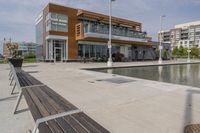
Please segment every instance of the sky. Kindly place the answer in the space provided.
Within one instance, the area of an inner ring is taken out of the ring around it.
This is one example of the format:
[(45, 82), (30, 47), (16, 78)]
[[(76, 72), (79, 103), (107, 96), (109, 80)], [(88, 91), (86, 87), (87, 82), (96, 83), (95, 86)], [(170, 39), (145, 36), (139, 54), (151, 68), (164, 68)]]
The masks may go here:
[[(200, 14), (199, 16), (200, 8), (200, 0), (117, 0), (113, 3), (112, 12), (113, 16), (119, 17), (136, 21), (141, 22), (143, 26), (143, 31), (147, 32), (149, 36), (153, 37), (153, 40), (157, 40), (157, 34), (160, 28), (160, 15), (166, 15), (163, 26), (163, 29), (169, 29), (173, 28), (175, 24), (179, 24), (187, 22), (195, 21), (200, 20)], [(0, 53), (2, 53), (2, 48), (3, 38), (9, 39), (10, 37), (14, 41), (20, 41), (35, 42), (35, 20), (37, 16), (40, 12), (45, 6), (48, 2), (52, 2), (62, 4), (76, 8), (81, 9), (85, 9), (87, 10), (105, 14), (108, 14), (108, 0), (0, 0), (0, 17), (1, 15), (0, 24)]]

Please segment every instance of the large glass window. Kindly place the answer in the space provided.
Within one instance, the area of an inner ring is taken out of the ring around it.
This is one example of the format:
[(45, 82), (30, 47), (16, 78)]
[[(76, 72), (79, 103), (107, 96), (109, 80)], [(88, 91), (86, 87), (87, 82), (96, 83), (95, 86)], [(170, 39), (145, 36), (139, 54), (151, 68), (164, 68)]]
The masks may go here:
[(68, 16), (61, 14), (53, 13), (49, 13), (46, 18), (47, 19), (46, 22), (47, 23), (46, 26), (46, 31), (57, 31), (64, 32), (68, 32)]
[[(145, 32), (141, 32), (133, 29), (134, 28), (130, 28), (118, 25), (112, 25), (112, 34), (118, 36), (130, 37), (135, 38), (139, 38), (144, 39), (146, 37), (146, 33)], [(109, 32), (109, 24), (101, 22), (92, 21), (88, 20), (83, 20), (84, 28), (84, 32), (86, 33), (90, 32), (93, 33), (108, 34)]]

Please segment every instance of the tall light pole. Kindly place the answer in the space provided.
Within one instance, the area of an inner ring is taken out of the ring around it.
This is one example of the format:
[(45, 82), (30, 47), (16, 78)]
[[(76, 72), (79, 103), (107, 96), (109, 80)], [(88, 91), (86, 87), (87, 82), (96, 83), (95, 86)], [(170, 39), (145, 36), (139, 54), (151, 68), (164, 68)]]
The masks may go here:
[(163, 19), (167, 16), (163, 15), (160, 17), (160, 39), (159, 52), (159, 58), (158, 63), (161, 64), (162, 64), (162, 48), (163, 50), (162, 43), (162, 31)]
[(190, 60), (190, 56), (191, 50), (190, 49), (190, 45), (188, 43), (188, 51), (187, 49), (188, 55), (187, 61), (189, 64)]
[(4, 57), (5, 57), (4, 53), (5, 54), (4, 50), (6, 50), (6, 38), (4, 38), (3, 41), (3, 52), (2, 50), (3, 54)]
[(109, 0), (109, 37), (108, 46), (109, 52), (109, 56), (107, 64), (108, 67), (112, 67), (113, 66), (112, 57), (112, 41), (111, 43), (112, 35), (112, 2), (116, 1), (114, 0)]

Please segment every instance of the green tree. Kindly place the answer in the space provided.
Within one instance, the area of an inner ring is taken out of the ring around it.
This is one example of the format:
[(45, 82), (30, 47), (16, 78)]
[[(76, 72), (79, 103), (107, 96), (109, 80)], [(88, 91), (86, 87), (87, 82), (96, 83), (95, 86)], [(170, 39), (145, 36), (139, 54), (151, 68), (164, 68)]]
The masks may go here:
[(175, 47), (172, 52), (172, 54), (175, 58), (178, 54), (178, 50), (179, 52), (178, 47)]
[(195, 58), (199, 57), (199, 55), (200, 53), (198, 48), (191, 48), (191, 56), (193, 57), (197, 57)]
[(183, 48), (183, 46), (180, 46), (178, 50), (178, 56), (182, 57), (186, 57), (187, 55), (187, 48)]

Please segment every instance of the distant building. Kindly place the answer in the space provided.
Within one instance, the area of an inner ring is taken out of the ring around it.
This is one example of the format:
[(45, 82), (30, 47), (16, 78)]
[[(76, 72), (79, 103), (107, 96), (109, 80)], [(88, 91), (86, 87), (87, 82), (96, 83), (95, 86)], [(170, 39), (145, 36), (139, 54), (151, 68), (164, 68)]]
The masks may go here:
[[(162, 43), (163, 48), (162, 51), (162, 58), (166, 60), (172, 59), (171, 58), (171, 43)], [(159, 48), (160, 42), (154, 42), (156, 41), (152, 42), (153, 48), (156, 53), (156, 57), (154, 58), (158, 59), (159, 57)]]
[(38, 45), (38, 44), (30, 42), (19, 42), (18, 45), (19, 45), (18, 48), (18, 53), (21, 55), (26, 55), (30, 53), (35, 54), (36, 54), (36, 48)]
[[(109, 22), (109, 16), (105, 15), (80, 9), (76, 9), (62, 5), (57, 4), (49, 3), (42, 11), (36, 20), (36, 43), (41, 45), (40, 50), (42, 49), (43, 55), (39, 57), (46, 59), (44, 61), (64, 61), (77, 60), (82, 58), (97, 59), (108, 59), (108, 44)], [(116, 17), (112, 17), (112, 55), (115, 60), (117, 55), (122, 55), (125, 61), (127, 61), (153, 59), (151, 55), (152, 49), (151, 43), (147, 42), (152, 39), (148, 37), (146, 32), (142, 31), (142, 23), (134, 21)]]
[[(166, 31), (161, 31), (161, 33), (162, 39), (161, 37), (162, 42), (167, 43), (171, 43), (171, 45), (172, 49), (176, 47), (178, 47), (182, 46), (186, 48), (190, 48), (195, 47), (200, 48), (200, 21), (193, 21), (195, 22), (186, 23), (177, 25), (176, 24), (174, 28)], [(158, 39), (160, 39), (160, 33), (158, 33)]]
[[(22, 56), (29, 54), (29, 53), (36, 54), (36, 48), (38, 45), (38, 44), (30, 42), (16, 42), (18, 45), (18, 54)], [(3, 54), (5, 58), (6, 56), (6, 58), (10, 56), (9, 54), (10, 54), (8, 49), (7, 48), (6, 44), (3, 44)]]

